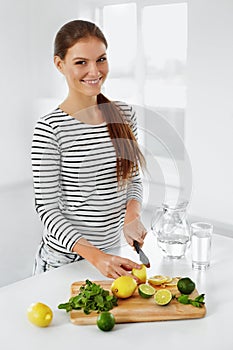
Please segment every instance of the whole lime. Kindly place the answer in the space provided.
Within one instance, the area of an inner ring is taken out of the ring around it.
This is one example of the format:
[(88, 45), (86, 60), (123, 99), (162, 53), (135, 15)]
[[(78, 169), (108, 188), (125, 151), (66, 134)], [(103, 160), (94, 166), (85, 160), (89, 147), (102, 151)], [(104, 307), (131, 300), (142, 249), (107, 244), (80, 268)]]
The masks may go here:
[(113, 314), (107, 311), (103, 311), (105, 312), (100, 313), (97, 318), (97, 325), (100, 330), (105, 331), (111, 331), (113, 328), (115, 324), (115, 318)]
[(183, 294), (187, 294), (186, 295), (190, 294), (194, 291), (195, 287), (195, 283), (188, 277), (185, 277), (178, 280), (177, 287), (179, 291)]

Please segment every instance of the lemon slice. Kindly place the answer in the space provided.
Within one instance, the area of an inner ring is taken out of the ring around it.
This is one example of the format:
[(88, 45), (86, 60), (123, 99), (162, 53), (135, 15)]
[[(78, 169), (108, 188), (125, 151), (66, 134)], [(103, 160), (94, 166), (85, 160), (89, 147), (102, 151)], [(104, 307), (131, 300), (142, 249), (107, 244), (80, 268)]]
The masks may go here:
[(165, 305), (169, 304), (172, 299), (172, 295), (170, 291), (171, 290), (165, 289), (162, 289), (158, 290), (155, 294), (154, 299), (156, 303), (157, 304), (162, 306)]
[(169, 287), (173, 287), (177, 286), (177, 284), (179, 280), (179, 278), (178, 277), (175, 277), (171, 278), (171, 280), (165, 282), (165, 286)]
[(160, 285), (166, 282), (168, 277), (168, 276), (159, 275), (155, 275), (155, 276), (149, 278), (148, 281), (151, 285), (156, 285), (154, 286)]
[(154, 289), (151, 285), (145, 284), (141, 284), (140, 286), (139, 284), (138, 291), (140, 296), (144, 298), (148, 298), (152, 297), (155, 293), (155, 287)]
[(171, 282), (173, 278), (169, 276), (166, 276), (167, 279), (166, 282), (163, 283), (166, 284)]

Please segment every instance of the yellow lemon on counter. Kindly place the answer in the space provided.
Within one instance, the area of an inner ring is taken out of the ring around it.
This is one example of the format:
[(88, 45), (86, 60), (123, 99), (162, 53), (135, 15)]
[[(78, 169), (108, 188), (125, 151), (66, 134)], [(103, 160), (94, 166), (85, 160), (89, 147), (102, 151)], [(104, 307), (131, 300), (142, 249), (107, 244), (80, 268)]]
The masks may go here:
[(138, 283), (140, 284), (141, 283), (145, 283), (147, 279), (147, 275), (146, 266), (143, 264), (142, 264), (140, 269), (133, 268), (132, 271), (133, 276), (137, 277), (139, 281)]
[(133, 295), (137, 287), (137, 283), (133, 277), (129, 276), (120, 276), (114, 280), (111, 286), (111, 291), (116, 297), (121, 298), (127, 298)]
[(47, 327), (52, 321), (53, 317), (53, 313), (49, 306), (46, 305), (40, 302), (36, 302), (38, 303), (31, 304), (27, 310), (27, 316), (30, 322), (35, 325), (41, 327)]

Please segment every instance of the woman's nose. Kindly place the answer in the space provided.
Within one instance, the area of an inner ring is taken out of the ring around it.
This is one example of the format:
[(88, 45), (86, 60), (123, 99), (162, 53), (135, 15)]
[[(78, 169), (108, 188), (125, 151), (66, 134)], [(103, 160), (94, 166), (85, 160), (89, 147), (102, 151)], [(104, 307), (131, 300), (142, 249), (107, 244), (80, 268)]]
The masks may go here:
[(98, 69), (96, 62), (90, 62), (89, 65), (89, 74), (94, 77), (97, 77), (98, 75), (99, 70)]

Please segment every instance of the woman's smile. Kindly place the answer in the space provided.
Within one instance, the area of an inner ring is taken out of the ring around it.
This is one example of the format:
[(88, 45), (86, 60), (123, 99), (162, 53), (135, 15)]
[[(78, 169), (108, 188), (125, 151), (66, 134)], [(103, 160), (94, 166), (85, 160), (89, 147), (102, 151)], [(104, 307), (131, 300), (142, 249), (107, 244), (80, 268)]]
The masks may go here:
[(102, 41), (94, 37), (89, 37), (79, 41), (71, 47), (68, 50), (64, 60), (62, 60), (56, 55), (56, 65), (65, 77), (70, 91), (77, 96), (87, 96), (91, 97), (96, 96), (101, 92), (101, 88), (108, 74), (108, 63), (106, 53), (106, 47)]
[(81, 82), (90, 86), (94, 86), (98, 85), (101, 81), (102, 80), (102, 76), (96, 79), (82, 79)]

